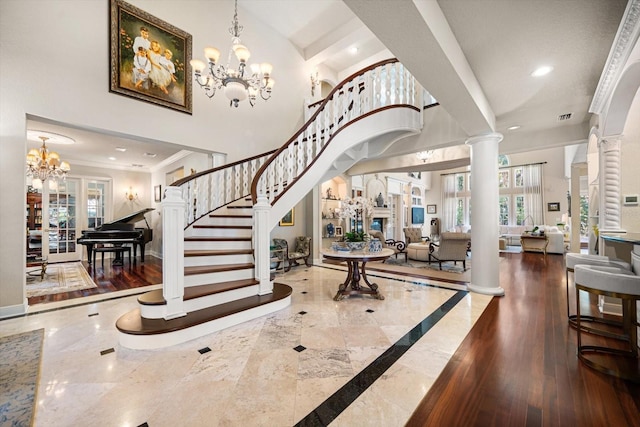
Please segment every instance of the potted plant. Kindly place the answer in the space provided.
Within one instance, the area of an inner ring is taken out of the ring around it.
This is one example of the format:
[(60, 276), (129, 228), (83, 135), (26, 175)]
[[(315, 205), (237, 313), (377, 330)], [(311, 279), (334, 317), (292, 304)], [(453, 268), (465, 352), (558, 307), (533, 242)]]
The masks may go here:
[(354, 231), (350, 232), (346, 232), (344, 236), (344, 241), (347, 242), (347, 246), (352, 250), (363, 250), (366, 244), (366, 240), (367, 234), (363, 231)]

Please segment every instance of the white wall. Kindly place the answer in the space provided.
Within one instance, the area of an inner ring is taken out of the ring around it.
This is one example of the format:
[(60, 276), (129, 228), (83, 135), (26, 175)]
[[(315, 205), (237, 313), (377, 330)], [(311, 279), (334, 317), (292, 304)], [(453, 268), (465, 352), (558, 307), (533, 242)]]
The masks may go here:
[[(626, 123), (624, 128), (621, 147), (621, 196), (629, 194), (640, 194), (640, 170), (639, 166), (640, 152), (640, 89), (636, 95), (631, 105)], [(621, 228), (629, 232), (640, 232), (640, 206), (627, 206), (621, 205)]]
[[(246, 104), (237, 109), (230, 109), (227, 101), (220, 93), (210, 101), (196, 86), (193, 90), (193, 114), (190, 115), (109, 92), (109, 3), (105, 0), (36, 0), (4, 1), (0, 2), (0, 121), (0, 169), (5, 177), (15, 177), (13, 184), (5, 180), (0, 205), (0, 232), (6, 241), (25, 242), (25, 228), (16, 226), (24, 222), (24, 164), (27, 114), (77, 126), (114, 132), (226, 153), (230, 162), (280, 146), (302, 123), (302, 99), (308, 88), (308, 73), (304, 72), (304, 62), (297, 50), (286, 40), (239, 8), (241, 24), (246, 28), (242, 38), (257, 61), (268, 61), (275, 65), (273, 75), (277, 83), (272, 98), (267, 102), (259, 102), (253, 110)], [(201, 57), (204, 46), (213, 44), (225, 51), (231, 43), (227, 29), (233, 14), (233, 3), (192, 0), (188, 2), (139, 0), (129, 0), (133, 5), (192, 34), (194, 57)], [(12, 245), (2, 245), (0, 252), (0, 316), (25, 307), (24, 252)]]

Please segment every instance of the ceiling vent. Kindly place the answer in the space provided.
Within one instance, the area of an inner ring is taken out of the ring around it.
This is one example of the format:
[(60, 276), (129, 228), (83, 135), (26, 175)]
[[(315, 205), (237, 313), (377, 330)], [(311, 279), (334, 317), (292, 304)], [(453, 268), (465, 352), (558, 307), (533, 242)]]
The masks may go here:
[(558, 116), (557, 120), (558, 122), (565, 121), (571, 119), (572, 115), (572, 113), (566, 113)]

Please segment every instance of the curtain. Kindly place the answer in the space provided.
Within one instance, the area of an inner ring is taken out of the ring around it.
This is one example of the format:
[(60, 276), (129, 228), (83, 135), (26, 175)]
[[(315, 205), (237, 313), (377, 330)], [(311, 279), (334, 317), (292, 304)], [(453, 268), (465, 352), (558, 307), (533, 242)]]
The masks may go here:
[(456, 174), (448, 174), (442, 176), (443, 202), (441, 231), (448, 231), (456, 226), (456, 211), (457, 207), (456, 202)]
[(541, 225), (545, 224), (543, 202), (543, 169), (541, 164), (523, 166), (524, 213), (525, 218), (532, 217), (534, 225)]

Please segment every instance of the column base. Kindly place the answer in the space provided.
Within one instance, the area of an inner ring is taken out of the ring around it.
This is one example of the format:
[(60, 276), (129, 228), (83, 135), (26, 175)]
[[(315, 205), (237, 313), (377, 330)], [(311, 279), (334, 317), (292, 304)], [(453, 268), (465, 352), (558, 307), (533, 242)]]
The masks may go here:
[(467, 287), (468, 290), (472, 292), (487, 295), (500, 296), (504, 296), (505, 292), (503, 288), (498, 286), (498, 287), (477, 286), (470, 283)]

